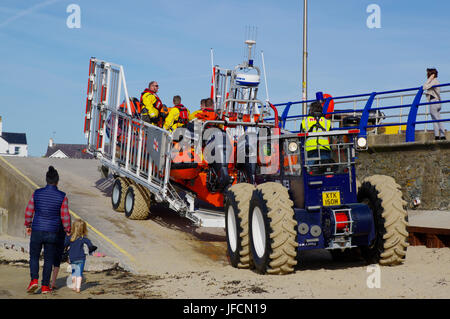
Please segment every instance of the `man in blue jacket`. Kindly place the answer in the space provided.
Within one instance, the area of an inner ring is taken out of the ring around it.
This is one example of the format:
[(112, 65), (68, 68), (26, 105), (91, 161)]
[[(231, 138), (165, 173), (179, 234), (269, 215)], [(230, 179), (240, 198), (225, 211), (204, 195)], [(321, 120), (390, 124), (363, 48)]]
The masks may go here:
[(49, 286), (52, 269), (53, 264), (56, 258), (59, 235), (63, 228), (67, 234), (70, 234), (71, 226), (71, 222), (66, 194), (57, 188), (59, 177), (58, 172), (51, 165), (46, 175), (47, 186), (36, 190), (33, 194), (26, 209), (25, 216), (25, 225), (27, 234), (31, 235), (30, 242), (30, 269), (31, 281), (27, 289), (28, 293), (32, 293), (38, 288), (39, 268), (39, 257), (43, 246), (44, 249), (44, 263), (42, 275), (42, 283), (41, 292), (45, 294), (51, 291)]

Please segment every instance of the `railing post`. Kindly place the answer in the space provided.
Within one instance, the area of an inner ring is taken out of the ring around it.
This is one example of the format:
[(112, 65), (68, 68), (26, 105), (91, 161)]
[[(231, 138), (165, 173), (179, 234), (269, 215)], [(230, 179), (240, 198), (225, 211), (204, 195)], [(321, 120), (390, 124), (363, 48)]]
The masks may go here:
[(281, 119), (282, 123), (282, 129), (285, 129), (286, 121), (286, 119), (288, 115), (290, 108), (292, 104), (292, 102), (288, 102), (286, 105), (285, 109), (283, 111)]
[(376, 92), (372, 92), (365, 106), (360, 120), (359, 129), (360, 131), (359, 136), (367, 137), (367, 125), (369, 117), (369, 115), (374, 99), (377, 94)]
[(418, 106), (422, 97), (423, 93), (423, 87), (420, 87), (417, 93), (411, 106), (410, 111), (408, 117), (406, 133), (406, 142), (414, 142), (415, 140), (415, 127), (417, 114), (418, 110)]
[(330, 97), (328, 98), (326, 98), (323, 108), (322, 112), (325, 116), (329, 114), (326, 113), (328, 112), (328, 108), (332, 98)]

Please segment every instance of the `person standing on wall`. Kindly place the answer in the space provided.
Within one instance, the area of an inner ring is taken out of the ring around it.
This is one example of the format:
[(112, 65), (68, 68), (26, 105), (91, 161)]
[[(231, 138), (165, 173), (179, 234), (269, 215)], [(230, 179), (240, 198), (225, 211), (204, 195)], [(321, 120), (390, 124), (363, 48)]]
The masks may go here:
[[(427, 82), (423, 85), (423, 89), (428, 100), (428, 102), (436, 102), (441, 101), (440, 92), (440, 87), (434, 87), (440, 84), (437, 79), (438, 75), (438, 71), (434, 68), (427, 68)], [(433, 122), (434, 130), (435, 140), (446, 140), (444, 126), (442, 122)], [(441, 103), (430, 104), (430, 114), (433, 120), (441, 120), (440, 112), (441, 108)]]
[(50, 166), (46, 175), (47, 186), (36, 190), (33, 194), (27, 206), (25, 213), (25, 225), (27, 235), (31, 235), (30, 242), (30, 269), (31, 281), (27, 289), (28, 293), (33, 293), (38, 289), (39, 267), (39, 258), (43, 247), (44, 251), (44, 262), (42, 274), (41, 291), (44, 295), (52, 290), (49, 286), (52, 272), (52, 267), (54, 263), (58, 249), (59, 239), (59, 233), (62, 227), (67, 234), (70, 234), (71, 228), (71, 221), (66, 194), (58, 189), (59, 176), (57, 170), (52, 166)]

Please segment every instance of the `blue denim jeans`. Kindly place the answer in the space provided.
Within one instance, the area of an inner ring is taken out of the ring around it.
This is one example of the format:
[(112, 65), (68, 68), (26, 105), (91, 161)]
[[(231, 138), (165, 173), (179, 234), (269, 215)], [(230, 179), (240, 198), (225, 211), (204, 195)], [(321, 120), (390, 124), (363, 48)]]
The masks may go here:
[(64, 231), (60, 231), (57, 236), (57, 240), (55, 256), (53, 264), (54, 267), (60, 267), (60, 265), (62, 257), (64, 250), (65, 233)]
[(79, 260), (77, 261), (71, 262), (72, 276), (73, 277), (82, 277), (85, 264), (85, 260)]
[(42, 282), (41, 282), (43, 286), (49, 286), (53, 263), (54, 263), (57, 246), (57, 233), (55, 232), (40, 231), (32, 230), (30, 241), (30, 271), (31, 279), (39, 279), (39, 258), (43, 247), (44, 251), (44, 262), (42, 274)]

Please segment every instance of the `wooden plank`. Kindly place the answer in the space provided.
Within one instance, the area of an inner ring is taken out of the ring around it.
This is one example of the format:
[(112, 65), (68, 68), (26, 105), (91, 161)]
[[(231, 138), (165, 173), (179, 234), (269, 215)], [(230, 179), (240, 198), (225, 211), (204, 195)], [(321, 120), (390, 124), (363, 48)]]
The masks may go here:
[(419, 233), (431, 234), (450, 235), (450, 229), (446, 228), (436, 228), (426, 227), (412, 226), (408, 226), (407, 228), (408, 232)]
[(408, 239), (411, 246), (415, 246), (424, 245), (428, 248), (439, 248), (450, 247), (450, 229), (437, 228), (423, 227), (412, 226), (408, 226), (407, 229), (409, 233), (409, 237)]

